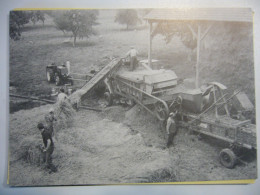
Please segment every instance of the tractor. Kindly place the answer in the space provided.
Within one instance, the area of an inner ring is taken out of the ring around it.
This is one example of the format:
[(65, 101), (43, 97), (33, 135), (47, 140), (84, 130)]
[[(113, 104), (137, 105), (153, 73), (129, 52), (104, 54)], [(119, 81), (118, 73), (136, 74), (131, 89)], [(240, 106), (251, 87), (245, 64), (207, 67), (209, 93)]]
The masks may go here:
[(47, 66), (46, 69), (46, 77), (48, 82), (55, 82), (56, 86), (58, 86), (64, 84), (68, 84), (73, 85), (72, 77), (70, 75), (69, 71), (69, 67), (64, 65), (55, 65), (55, 63), (51, 63), (53, 64)]

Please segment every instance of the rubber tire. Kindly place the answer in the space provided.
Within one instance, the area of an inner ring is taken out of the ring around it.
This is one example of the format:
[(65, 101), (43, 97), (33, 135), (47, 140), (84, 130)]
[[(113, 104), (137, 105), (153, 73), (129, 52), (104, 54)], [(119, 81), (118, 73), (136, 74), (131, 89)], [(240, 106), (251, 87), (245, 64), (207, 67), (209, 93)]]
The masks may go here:
[(230, 169), (234, 168), (234, 166), (237, 160), (237, 158), (233, 151), (231, 149), (225, 148), (227, 149), (223, 149), (220, 153), (219, 155), (220, 161), (220, 163), (227, 168), (231, 168)]
[(74, 83), (73, 84), (73, 80), (69, 79), (68, 80), (68, 85), (69, 83), (72, 87)]
[(50, 72), (47, 68), (46, 73), (46, 77), (48, 82), (52, 82), (53, 80)]
[(59, 86), (61, 83), (61, 79), (58, 74), (57, 76), (56, 74), (55, 78), (55, 82), (56, 86)]
[(104, 94), (106, 106), (111, 106), (113, 103), (113, 99), (111, 93), (107, 92), (104, 93)]

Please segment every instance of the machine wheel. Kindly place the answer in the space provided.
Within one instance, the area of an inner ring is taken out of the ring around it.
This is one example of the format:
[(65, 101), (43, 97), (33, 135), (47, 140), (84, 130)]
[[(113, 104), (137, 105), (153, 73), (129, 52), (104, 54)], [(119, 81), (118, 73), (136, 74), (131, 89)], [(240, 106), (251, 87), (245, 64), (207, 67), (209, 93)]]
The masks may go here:
[(56, 86), (59, 86), (61, 84), (61, 80), (59, 76), (60, 75), (56, 75), (55, 78), (55, 82)]
[(183, 97), (179, 96), (176, 98), (176, 102), (178, 105), (182, 104), (183, 99), (181, 98)]
[(111, 93), (107, 92), (104, 93), (104, 94), (106, 106), (111, 106), (113, 103), (113, 99)]
[(221, 151), (219, 155), (221, 164), (227, 168), (231, 168), (230, 169), (234, 167), (235, 164), (237, 159), (235, 154), (234, 153), (231, 149), (225, 148), (227, 149), (224, 149)]
[(162, 121), (166, 120), (168, 116), (169, 112), (168, 106), (163, 104), (162, 102), (157, 102), (155, 105), (155, 109), (157, 118)]
[(52, 77), (51, 73), (49, 69), (47, 69), (46, 72), (46, 77), (48, 82), (51, 82), (53, 80)]

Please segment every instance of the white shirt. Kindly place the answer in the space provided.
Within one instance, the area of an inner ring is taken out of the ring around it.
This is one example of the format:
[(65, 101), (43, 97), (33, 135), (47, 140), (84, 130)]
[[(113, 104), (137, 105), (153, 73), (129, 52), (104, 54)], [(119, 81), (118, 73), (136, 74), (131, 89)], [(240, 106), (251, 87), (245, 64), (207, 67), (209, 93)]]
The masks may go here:
[(170, 132), (170, 127), (173, 123), (175, 126), (175, 122), (173, 118), (171, 117), (169, 117), (167, 121), (166, 129), (166, 133), (169, 134)]
[(136, 57), (138, 53), (136, 49), (130, 49), (132, 50), (128, 51), (127, 56), (134, 57)]

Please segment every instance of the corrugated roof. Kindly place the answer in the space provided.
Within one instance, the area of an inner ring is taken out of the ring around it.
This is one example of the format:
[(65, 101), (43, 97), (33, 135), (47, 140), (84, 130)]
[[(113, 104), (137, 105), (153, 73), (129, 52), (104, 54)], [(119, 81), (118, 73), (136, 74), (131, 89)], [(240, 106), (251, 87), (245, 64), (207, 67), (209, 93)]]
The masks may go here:
[(244, 22), (252, 22), (253, 18), (253, 13), (251, 9), (252, 8), (183, 8), (179, 9), (175, 8), (176, 9), (155, 9), (148, 13), (144, 18), (144, 19), (156, 21), (165, 20), (188, 20), (209, 21), (223, 21)]

